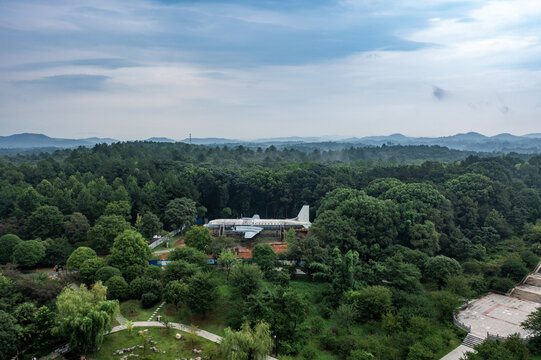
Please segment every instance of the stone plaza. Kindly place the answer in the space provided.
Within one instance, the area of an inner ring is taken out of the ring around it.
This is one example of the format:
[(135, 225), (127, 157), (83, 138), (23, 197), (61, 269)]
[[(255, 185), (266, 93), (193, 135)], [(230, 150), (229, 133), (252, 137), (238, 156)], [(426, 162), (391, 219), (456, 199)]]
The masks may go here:
[(467, 304), (459, 313), (456, 320), (467, 327), (471, 328), (470, 333), (481, 338), (486, 338), (488, 334), (504, 338), (516, 333), (525, 339), (530, 333), (519, 325), (527, 318), (527, 316), (538, 308), (541, 304), (527, 300), (522, 300), (514, 297), (490, 293), (487, 295), (477, 299)]

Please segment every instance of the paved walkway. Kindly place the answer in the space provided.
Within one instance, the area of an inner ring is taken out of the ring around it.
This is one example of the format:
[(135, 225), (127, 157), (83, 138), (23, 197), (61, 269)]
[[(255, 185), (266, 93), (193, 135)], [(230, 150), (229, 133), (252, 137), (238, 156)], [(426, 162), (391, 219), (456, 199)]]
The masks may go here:
[[(195, 333), (196, 335), (216, 343), (221, 343), (222, 337), (204, 330), (198, 329), (194, 329), (189, 326), (183, 324), (177, 323), (169, 323), (170, 327), (179, 330), (190, 333)], [(133, 327), (166, 327), (163, 323), (156, 321), (139, 321), (133, 323)], [(114, 333), (120, 331), (126, 330), (126, 325), (118, 325), (112, 329), (109, 333)], [(268, 356), (266, 360), (278, 360), (278, 359)]]
[(149, 317), (148, 321), (152, 321), (156, 316), (157, 314), (165, 304), (165, 302), (162, 302), (154, 311), (150, 317)]
[(153, 250), (153, 254), (161, 254), (168, 253), (174, 250), (174, 248), (169, 248), (169, 249), (154, 251)]
[(475, 335), (481, 338), (486, 338), (488, 333), (505, 338), (514, 333), (518, 333), (524, 338), (529, 336), (530, 332), (521, 327), (521, 323), (526, 320), (527, 316), (538, 308), (541, 304), (525, 300), (521, 300), (513, 297), (490, 293), (489, 294), (469, 303), (465, 308), (461, 310), (457, 316), (457, 320), (461, 323), (471, 328), (470, 332)]
[(440, 359), (441, 360), (459, 360), (468, 352), (473, 352), (475, 351), (471, 348), (464, 345), (460, 345), (452, 351)]
[(121, 314), (120, 313), (116, 315), (116, 319), (117, 321), (120, 325), (124, 325), (128, 320)]

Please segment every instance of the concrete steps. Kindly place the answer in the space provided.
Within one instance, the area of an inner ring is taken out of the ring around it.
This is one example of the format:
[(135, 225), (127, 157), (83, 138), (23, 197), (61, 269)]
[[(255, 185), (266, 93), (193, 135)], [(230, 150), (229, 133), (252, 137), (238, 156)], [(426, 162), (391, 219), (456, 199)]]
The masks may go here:
[(526, 300), (538, 303), (541, 303), (541, 287), (534, 286), (525, 284), (514, 287), (510, 295), (517, 298), (522, 300)]
[(484, 339), (470, 333), (468, 333), (462, 344), (463, 345), (473, 349), (474, 346), (479, 344), (483, 342), (485, 340)]
[(530, 275), (529, 275), (524, 282), (525, 285), (529, 285), (539, 287), (541, 287), (541, 274), (537, 273), (535, 273)]

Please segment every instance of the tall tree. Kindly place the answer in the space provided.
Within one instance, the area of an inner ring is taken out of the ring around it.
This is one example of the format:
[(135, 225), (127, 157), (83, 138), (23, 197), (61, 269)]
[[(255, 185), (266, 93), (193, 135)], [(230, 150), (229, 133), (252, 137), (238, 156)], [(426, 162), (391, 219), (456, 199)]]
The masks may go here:
[(64, 234), (67, 239), (73, 244), (80, 242), (86, 241), (87, 237), (87, 232), (90, 227), (86, 216), (78, 212), (76, 212), (69, 216), (67, 221), (64, 224)]
[(132, 228), (128, 222), (121, 216), (117, 215), (101, 215), (98, 219), (93, 227), (88, 231), (87, 236), (93, 249), (101, 253), (109, 252), (115, 238), (124, 231)]
[(105, 266), (105, 260), (99, 257), (96, 257), (85, 260), (81, 265), (79, 271), (79, 278), (82, 282), (88, 286), (92, 285), (95, 281), (95, 275), (97, 271), (101, 268)]
[(261, 271), (257, 265), (253, 265), (244, 263), (240, 263), (233, 267), (230, 278), (230, 283), (233, 288), (234, 296), (240, 299), (244, 299), (248, 296), (257, 292), (261, 287), (263, 283), (263, 275)]
[(195, 222), (197, 213), (196, 206), (195, 202), (188, 198), (182, 197), (184, 198), (178, 198), (170, 201), (167, 205), (164, 216), (164, 223), (170, 230), (181, 229), (187, 227), (191, 225)]
[(151, 254), (151, 251), (147, 241), (137, 232), (133, 230), (126, 230), (115, 238), (113, 245), (111, 249), (111, 253), (108, 259), (108, 263), (122, 270), (132, 265), (147, 265)]
[(29, 240), (18, 243), (14, 248), (12, 256), (12, 261), (20, 266), (27, 267), (31, 267), (37, 265), (39, 261), (43, 259), (45, 255), (45, 247), (41, 241), (37, 240)]
[(16, 205), (19, 210), (25, 215), (29, 215), (37, 209), (41, 204), (43, 200), (43, 196), (40, 195), (33, 187), (29, 186), (23, 192), (19, 194), (16, 201)]
[(85, 285), (75, 290), (67, 286), (58, 297), (56, 303), (58, 311), (58, 320), (61, 326), (62, 332), (69, 337), (70, 348), (72, 351), (84, 353), (98, 350), (102, 344), (105, 332), (111, 329), (113, 317), (119, 310), (118, 300), (106, 301), (106, 288), (98, 282), (89, 291)]
[(200, 251), (205, 252), (208, 246), (212, 240), (212, 236), (207, 228), (200, 226), (192, 226), (186, 233), (184, 239), (186, 245), (197, 249)]
[(87, 247), (79, 247), (71, 254), (67, 261), (67, 268), (70, 270), (79, 270), (82, 264), (88, 259), (97, 258), (96, 252), (92, 249)]
[(272, 342), (269, 325), (263, 322), (259, 322), (252, 328), (248, 322), (245, 322), (239, 331), (234, 331), (229, 328), (225, 328), (225, 334), (220, 344), (221, 353), (224, 359), (229, 360), (264, 360), (272, 352)]
[(158, 217), (154, 214), (150, 212), (146, 212), (136, 223), (136, 228), (146, 239), (150, 239), (154, 235), (158, 234), (162, 230), (163, 226)]
[(227, 280), (229, 283), (229, 278), (231, 270), (236, 260), (236, 254), (232, 252), (228, 251), (223, 251), (220, 255), (218, 259), (218, 265), (226, 271), (227, 275)]
[(31, 215), (25, 222), (26, 234), (31, 238), (37, 238), (39, 237), (43, 239), (50, 237), (57, 237), (62, 234), (64, 218), (58, 207), (46, 205), (40, 207), (34, 211)]
[(265, 274), (268, 279), (272, 273), (273, 273), (278, 264), (278, 258), (276, 254), (270, 245), (266, 244), (257, 244), (252, 251), (252, 254), (254, 261), (261, 269)]
[(12, 316), (5, 312), (0, 310), (0, 322), (2, 325), (0, 328), (0, 359), (5, 360), (10, 359), (16, 351), (17, 339), (17, 329), (16, 324)]
[(12, 261), (12, 256), (14, 249), (16, 245), (23, 241), (17, 236), (13, 234), (7, 234), (0, 237), (0, 266)]
[(216, 301), (218, 296), (218, 291), (217, 284), (211, 273), (202, 272), (198, 272), (190, 277), (187, 282), (187, 286), (185, 290), (184, 298), (184, 302), (192, 312), (203, 316), (207, 311), (211, 309), (213, 305)]

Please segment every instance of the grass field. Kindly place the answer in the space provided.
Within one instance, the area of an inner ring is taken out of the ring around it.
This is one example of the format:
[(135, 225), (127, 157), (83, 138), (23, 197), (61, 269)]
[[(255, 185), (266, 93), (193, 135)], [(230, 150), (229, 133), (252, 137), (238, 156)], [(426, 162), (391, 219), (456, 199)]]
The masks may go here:
[(170, 247), (166, 247), (165, 244), (165, 243), (152, 250), (154, 251), (165, 250), (169, 248), (173, 248), (173, 245), (182, 238), (180, 235), (175, 235), (167, 242), (169, 246)]
[(164, 317), (169, 321), (182, 323), (188, 325), (194, 325), (200, 329), (205, 330), (218, 335), (223, 336), (224, 332), (227, 314), (231, 305), (229, 301), (231, 288), (226, 285), (220, 285), (219, 290), (220, 296), (212, 312), (203, 317), (201, 316), (195, 316), (191, 317), (188, 309), (184, 308), (177, 309), (174, 305), (166, 305), (163, 310)]
[[(139, 357), (146, 355), (145, 359), (151, 359), (160, 360), (182, 358), (192, 358), (198, 356), (203, 356), (217, 353), (218, 345), (202, 338), (173, 329), (153, 328), (149, 328), (149, 336), (158, 344), (149, 346), (153, 346), (166, 353), (156, 353), (150, 350), (137, 349), (129, 353), (139, 355)], [(135, 328), (131, 335), (126, 331), (122, 331), (105, 336), (104, 342), (100, 351), (88, 355), (86, 359), (105, 360), (117, 360), (127, 354), (119, 355), (113, 355), (113, 352), (119, 349), (134, 346), (143, 345), (144, 342), (143, 337), (138, 334), (138, 330), (143, 330), (143, 328)], [(186, 340), (178, 340), (174, 337), (176, 333), (183, 333), (187, 338)], [(199, 355), (195, 355), (192, 350), (196, 348), (204, 351)]]
[(147, 321), (154, 311), (159, 305), (159, 303), (151, 308), (147, 309), (143, 309), (141, 305), (141, 300), (128, 300), (120, 303), (120, 311), (123, 316), (128, 320), (135, 321)]

